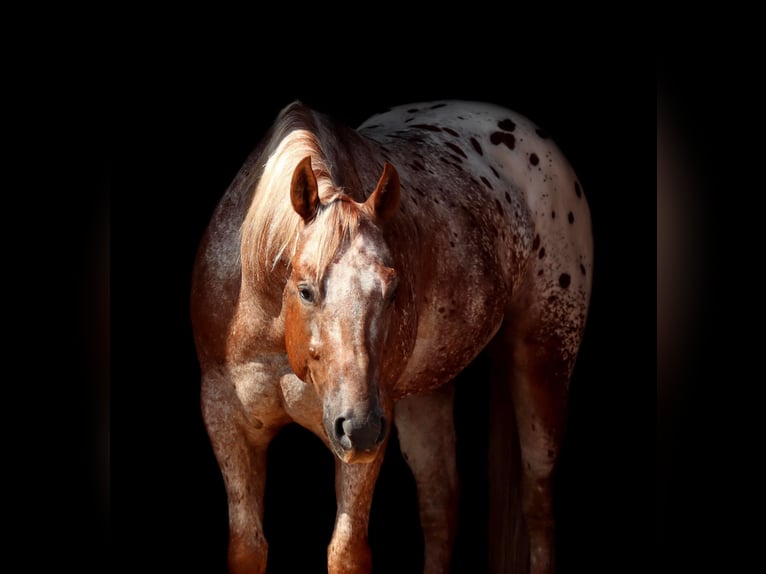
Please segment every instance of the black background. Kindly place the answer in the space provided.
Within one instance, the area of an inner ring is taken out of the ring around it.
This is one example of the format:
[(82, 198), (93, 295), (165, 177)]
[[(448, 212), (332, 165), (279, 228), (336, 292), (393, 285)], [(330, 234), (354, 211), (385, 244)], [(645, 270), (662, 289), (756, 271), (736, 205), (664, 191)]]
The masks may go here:
[[(592, 211), (595, 247), (592, 307), (571, 390), (570, 427), (556, 480), (560, 572), (645, 571), (654, 548), (654, 441), (656, 353), (656, 292), (655, 109), (654, 62), (639, 45), (628, 48), (617, 33), (588, 48), (574, 34), (555, 49), (537, 50), (493, 29), (469, 35), (471, 50), (459, 51), (457, 34), (440, 43), (425, 34), (395, 55), (377, 45), (377, 36), (365, 42), (312, 38), (295, 57), (273, 57), (273, 47), (256, 37), (247, 49), (212, 50), (212, 39), (194, 48), (171, 43), (138, 58), (121, 56), (114, 76), (112, 105), (104, 120), (108, 137), (103, 175), (110, 213), (110, 390), (109, 505), (114, 563), (146, 571), (225, 573), (227, 510), (222, 480), (205, 433), (199, 409), (199, 378), (188, 313), (190, 275), (196, 247), (214, 207), (246, 157), (284, 105), (297, 98), (352, 125), (393, 104), (449, 98), (491, 101), (521, 112), (549, 132), (575, 167)], [(334, 516), (332, 459), (315, 438), (292, 427), (272, 445), (265, 523), (270, 541), (270, 572), (321, 572)], [(418, 572), (419, 544), (413, 485), (401, 461), (391, 453), (381, 474), (372, 515), (371, 541), (380, 572)], [(465, 485), (455, 571), (482, 572), (486, 562), (482, 455), (486, 446), (481, 421), (486, 395), (458, 394), (459, 465)], [(479, 362), (463, 375), (481, 382), (486, 366)], [(403, 31), (387, 36), (388, 42), (414, 38)]]

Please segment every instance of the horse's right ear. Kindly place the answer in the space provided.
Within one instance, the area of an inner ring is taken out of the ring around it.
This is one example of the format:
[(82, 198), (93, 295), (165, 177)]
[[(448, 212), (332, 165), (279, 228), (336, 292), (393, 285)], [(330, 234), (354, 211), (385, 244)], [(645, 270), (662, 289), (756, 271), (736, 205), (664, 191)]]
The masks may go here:
[(319, 197), (317, 180), (315, 175), (311, 166), (311, 158), (308, 156), (301, 160), (294, 171), (291, 183), (291, 200), (294, 210), (302, 217), (305, 222), (309, 222), (314, 217), (319, 206)]

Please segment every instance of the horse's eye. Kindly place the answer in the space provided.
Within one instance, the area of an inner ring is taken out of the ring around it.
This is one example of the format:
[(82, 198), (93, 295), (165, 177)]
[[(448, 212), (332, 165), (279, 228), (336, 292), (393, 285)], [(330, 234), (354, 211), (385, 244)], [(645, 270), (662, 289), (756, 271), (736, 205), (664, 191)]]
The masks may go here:
[(397, 284), (391, 291), (388, 295), (388, 300), (389, 302), (393, 302), (395, 300), (398, 293), (399, 288)]
[(394, 278), (393, 284), (389, 286), (385, 295), (386, 302), (390, 304), (395, 300), (398, 292), (399, 287), (398, 280)]
[(315, 295), (314, 291), (311, 286), (307, 285), (299, 285), (298, 288), (299, 295), (302, 301), (306, 303), (313, 303), (315, 299)]

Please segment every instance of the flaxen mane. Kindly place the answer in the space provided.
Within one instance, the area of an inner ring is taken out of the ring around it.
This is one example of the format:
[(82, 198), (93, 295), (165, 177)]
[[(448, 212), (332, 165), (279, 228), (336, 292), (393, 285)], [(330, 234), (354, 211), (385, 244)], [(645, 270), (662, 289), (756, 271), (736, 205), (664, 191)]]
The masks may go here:
[(293, 208), (290, 199), (289, 183), (298, 162), (307, 156), (311, 157), (312, 167), (318, 183), (321, 205), (314, 219), (318, 230), (315, 268), (318, 279), (341, 243), (352, 237), (359, 224), (360, 211), (348, 196), (334, 184), (321, 143), (312, 132), (314, 118), (297, 103), (285, 109), (276, 122), (271, 139), (260, 159), (265, 165), (241, 228), (241, 258), (243, 275), (261, 282), (281, 261), (287, 265), (292, 258), (303, 221)]

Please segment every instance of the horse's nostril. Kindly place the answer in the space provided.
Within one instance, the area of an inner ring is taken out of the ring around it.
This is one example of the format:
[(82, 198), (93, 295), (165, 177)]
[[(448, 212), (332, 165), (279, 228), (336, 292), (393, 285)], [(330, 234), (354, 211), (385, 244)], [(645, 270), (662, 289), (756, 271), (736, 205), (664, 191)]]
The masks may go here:
[(344, 426), (345, 422), (346, 424), (347, 419), (343, 417), (340, 417), (335, 420), (334, 426), (334, 430), (335, 436), (341, 446), (346, 450), (350, 450), (353, 446), (349, 437), (346, 433)]
[(340, 438), (345, 435), (345, 430), (344, 432), (343, 424), (346, 420), (343, 416), (336, 419), (334, 427), (336, 438)]

